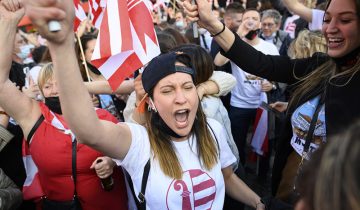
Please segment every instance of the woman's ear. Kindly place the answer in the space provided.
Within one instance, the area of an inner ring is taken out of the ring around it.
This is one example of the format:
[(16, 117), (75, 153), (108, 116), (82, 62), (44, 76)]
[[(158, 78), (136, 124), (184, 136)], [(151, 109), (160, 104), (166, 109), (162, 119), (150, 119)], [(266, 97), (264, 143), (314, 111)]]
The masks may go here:
[(148, 102), (147, 100), (148, 106), (148, 111), (152, 111), (156, 113), (157, 111), (157, 110), (153, 101), (151, 97), (148, 97)]

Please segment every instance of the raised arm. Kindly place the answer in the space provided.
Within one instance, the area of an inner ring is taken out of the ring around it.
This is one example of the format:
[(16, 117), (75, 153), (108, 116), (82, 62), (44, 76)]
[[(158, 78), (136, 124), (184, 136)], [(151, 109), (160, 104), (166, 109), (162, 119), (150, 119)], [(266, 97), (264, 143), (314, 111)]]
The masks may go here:
[(278, 56), (266, 55), (258, 51), (242, 40), (223, 25), (211, 12), (211, 5), (205, 0), (197, 0), (197, 5), (190, 4), (190, 0), (185, 0), (183, 4), (186, 12), (188, 16), (186, 17), (191, 21), (197, 21), (200, 25), (208, 30), (211, 34), (216, 35), (214, 39), (224, 51), (224, 55), (242, 69), (250, 73), (272, 81), (291, 83), (297, 82), (300, 77), (304, 76), (314, 70), (314, 67), (318, 66), (328, 59), (325, 57), (313, 57), (308, 59), (294, 60), (289, 59), (287, 56)]
[(288, 10), (293, 13), (300, 16), (300, 17), (308, 22), (312, 22), (312, 9), (307, 7), (301, 3), (297, 0), (282, 0), (283, 3)]
[(23, 130), (25, 135), (27, 134), (40, 115), (40, 110), (36, 102), (31, 100), (31, 99), (19, 91), (17, 87), (9, 80), (9, 73), (11, 68), (12, 58), (12, 54), (14, 50), (14, 43), (17, 29), (17, 25), (24, 14), (24, 9), (18, 1), (0, 0), (0, 44), (1, 48), (0, 59), (0, 105), (8, 115), (12, 117), (19, 123)]
[[(190, 21), (197, 21), (201, 27), (206, 29), (213, 35), (217, 34), (219, 35), (213, 37), (214, 39), (224, 51), (228, 51), (233, 44), (235, 39), (235, 35), (216, 18), (212, 13), (211, 5), (208, 1), (204, 0), (196, 0), (197, 5), (192, 5), (190, 0), (184, 0), (183, 5), (187, 14), (187, 19)], [(221, 31), (224, 29), (223, 33)], [(221, 32), (220, 34), (217, 33)]]
[[(123, 159), (127, 153), (131, 143), (131, 135), (129, 127), (124, 124), (115, 124), (111, 122), (103, 121), (99, 120), (93, 107), (90, 97), (81, 77), (74, 48), (74, 35), (73, 30), (74, 8), (72, 0), (53, 1), (49, 0), (24, 0), (27, 14), (39, 30), (41, 35), (48, 40), (48, 44), (54, 66), (55, 78), (59, 87), (60, 98), (63, 114), (72, 131), (74, 132), (79, 142), (90, 146), (108, 156), (118, 159)], [(48, 30), (47, 23), (51, 20), (57, 20), (61, 25), (61, 30), (55, 33)]]
[(231, 74), (221, 71), (214, 71), (212, 75), (209, 79), (209, 80), (214, 82), (217, 84), (218, 88), (218, 92), (213, 94), (216, 96), (224, 96), (227, 94), (235, 87), (236, 83), (236, 78)]
[(85, 85), (89, 92), (89, 93), (94, 94), (130, 94), (133, 90), (134, 92), (134, 81), (132, 80), (126, 80), (121, 83), (121, 85), (114, 91), (112, 90), (108, 82), (106, 81), (99, 81), (85, 82)]

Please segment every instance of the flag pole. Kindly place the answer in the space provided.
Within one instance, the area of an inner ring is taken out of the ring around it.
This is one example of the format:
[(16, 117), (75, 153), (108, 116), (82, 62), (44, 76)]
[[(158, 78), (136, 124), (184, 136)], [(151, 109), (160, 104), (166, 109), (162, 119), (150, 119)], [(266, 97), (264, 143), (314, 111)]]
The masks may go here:
[[(197, 22), (193, 22), (192, 25), (193, 30), (193, 34), (194, 38), (198, 38), (199, 37), (198, 30), (198, 26)], [(192, 0), (192, 3), (193, 5), (196, 4), (195, 0)]]
[[(174, 15), (176, 15), (176, 6), (177, 8), (176, 4), (176, 0), (174, 0), (172, 3), (174, 7)], [(170, 0), (170, 2), (171, 2), (171, 1)]]
[(76, 33), (76, 35), (79, 45), (82, 58), (83, 62), (82, 64), (85, 66), (85, 69), (88, 81), (91, 82), (91, 77), (90, 79), (89, 71), (86, 61), (85, 56), (81, 42), (81, 41), (80, 37), (78, 33)]

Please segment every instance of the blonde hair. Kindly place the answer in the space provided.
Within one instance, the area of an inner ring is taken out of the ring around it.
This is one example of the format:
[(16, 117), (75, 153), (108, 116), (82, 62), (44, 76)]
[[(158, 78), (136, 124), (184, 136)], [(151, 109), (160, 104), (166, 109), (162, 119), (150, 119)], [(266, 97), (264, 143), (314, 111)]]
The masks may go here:
[(326, 39), (320, 31), (310, 31), (306, 29), (305, 29), (299, 33), (297, 39), (293, 40), (289, 47), (288, 52), (289, 57), (293, 59), (298, 58), (305, 58), (310, 57), (316, 52), (321, 52), (326, 53), (327, 47)]
[(304, 6), (305, 6), (312, 9), (315, 8), (317, 1), (315, 0), (303, 0), (303, 2)]
[(38, 85), (40, 92), (41, 90), (42, 95), (44, 95), (42, 90), (46, 82), (52, 79), (53, 77), (53, 66), (52, 62), (49, 62), (42, 66), (39, 72), (38, 81)]

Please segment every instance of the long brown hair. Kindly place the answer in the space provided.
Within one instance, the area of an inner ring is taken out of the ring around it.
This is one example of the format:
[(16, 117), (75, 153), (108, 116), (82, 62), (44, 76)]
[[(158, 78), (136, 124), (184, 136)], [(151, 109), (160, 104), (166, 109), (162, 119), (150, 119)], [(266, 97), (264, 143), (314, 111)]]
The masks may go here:
[[(156, 127), (151, 123), (151, 115), (155, 113), (152, 112), (146, 112), (146, 121), (147, 129), (149, 136), (151, 148), (153, 152), (154, 158), (158, 160), (161, 168), (164, 174), (172, 178), (177, 179), (181, 179), (182, 175), (182, 169), (173, 145), (172, 141), (169, 136), (164, 133)], [(206, 118), (199, 103), (194, 124), (191, 131), (189, 135), (189, 139), (195, 137), (198, 148), (197, 152), (201, 163), (207, 170), (211, 170), (217, 162), (218, 153), (216, 145), (213, 138), (208, 129), (207, 126)]]
[[(161, 168), (164, 174), (172, 178), (181, 179), (182, 175), (182, 169), (179, 161), (172, 141), (170, 136), (161, 131), (158, 127), (151, 123), (151, 119), (154, 112), (145, 112), (146, 120), (146, 125), (149, 137), (151, 148), (153, 152), (154, 158), (158, 160)], [(195, 120), (189, 135), (189, 140), (194, 137), (196, 141), (197, 145), (197, 153), (202, 166), (208, 170), (210, 170), (214, 167), (218, 160), (218, 152), (216, 144), (207, 126), (207, 122), (200, 103), (198, 105)], [(192, 66), (188, 64), (189, 60), (184, 59), (180, 56), (176, 60), (188, 66)], [(150, 97), (153, 95), (151, 90)]]
[[(297, 77), (294, 71), (294, 77), (299, 79), (298, 85), (292, 96), (292, 97), (289, 103), (290, 106), (298, 106), (300, 101), (304, 99), (304, 97), (311, 95), (316, 90), (323, 94), (326, 90), (326, 86), (330, 84), (331, 85), (342, 87), (347, 85), (351, 80), (354, 75), (360, 70), (360, 59), (357, 59), (356, 63), (352, 66), (345, 69), (341, 69), (335, 62), (333, 59), (329, 59), (329, 60), (318, 67), (312, 72), (304, 77)], [(356, 6), (357, 15), (360, 19), (360, 0), (355, 0)], [(329, 0), (327, 4), (326, 9), (328, 8), (332, 0)], [(360, 29), (360, 20), (358, 26)]]
[(85, 63), (87, 62), (83, 60), (86, 58), (82, 58), (81, 54), (80, 43), (82, 47), (84, 52), (86, 51), (88, 46), (87, 47), (88, 42), (92, 41), (97, 39), (97, 36), (92, 34), (86, 34), (81, 37), (81, 41), (79, 44), (78, 40), (75, 44), (75, 50), (78, 62), (79, 67), (83, 81), (89, 81), (90, 78), (88, 78), (85, 67), (84, 65), (88, 65)]

